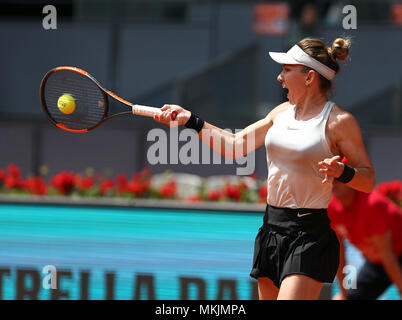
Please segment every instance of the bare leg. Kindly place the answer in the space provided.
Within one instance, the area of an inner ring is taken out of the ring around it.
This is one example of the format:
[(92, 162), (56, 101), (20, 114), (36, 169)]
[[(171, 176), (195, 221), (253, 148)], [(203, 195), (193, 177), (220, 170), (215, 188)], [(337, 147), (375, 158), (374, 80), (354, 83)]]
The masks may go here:
[(285, 277), (282, 281), (278, 296), (278, 300), (315, 300), (317, 299), (324, 284), (313, 279), (307, 276), (299, 274), (293, 274)]
[(279, 288), (278, 288), (274, 285), (273, 281), (266, 277), (262, 277), (258, 278), (258, 289), (259, 299), (262, 300), (276, 300), (279, 292)]

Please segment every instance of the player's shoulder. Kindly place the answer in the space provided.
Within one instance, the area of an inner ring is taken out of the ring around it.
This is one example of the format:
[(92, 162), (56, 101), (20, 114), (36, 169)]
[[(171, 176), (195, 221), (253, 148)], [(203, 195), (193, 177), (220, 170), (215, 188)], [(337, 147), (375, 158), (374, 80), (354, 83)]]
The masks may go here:
[(335, 103), (328, 118), (328, 129), (332, 132), (336, 133), (337, 135), (346, 136), (344, 137), (355, 135), (360, 133), (360, 127), (356, 119), (352, 113), (346, 110), (340, 106)]
[(329, 121), (334, 125), (338, 127), (342, 127), (344, 126), (346, 127), (352, 124), (357, 124), (357, 122), (355, 118), (352, 113), (346, 110), (337, 104), (334, 104), (330, 114)]
[(287, 101), (280, 104), (271, 110), (266, 117), (266, 118), (272, 120), (273, 122), (276, 117), (278, 115), (284, 111), (288, 109), (292, 106), (289, 101)]

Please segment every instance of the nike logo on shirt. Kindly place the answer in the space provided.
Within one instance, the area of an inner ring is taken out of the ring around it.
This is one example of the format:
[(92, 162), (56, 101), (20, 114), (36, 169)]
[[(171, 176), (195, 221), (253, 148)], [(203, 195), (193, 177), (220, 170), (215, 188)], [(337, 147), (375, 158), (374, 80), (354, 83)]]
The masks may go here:
[(298, 213), (297, 216), (298, 217), (302, 217), (307, 215), (311, 215), (313, 213), (308, 213), (302, 214)]

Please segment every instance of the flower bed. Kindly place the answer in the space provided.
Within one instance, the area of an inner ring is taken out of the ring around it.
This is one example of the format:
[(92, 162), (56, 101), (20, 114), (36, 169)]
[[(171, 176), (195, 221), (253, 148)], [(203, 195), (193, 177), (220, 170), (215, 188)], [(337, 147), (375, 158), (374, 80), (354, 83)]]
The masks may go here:
[[(203, 202), (207, 201), (222, 202), (265, 203), (267, 195), (266, 181), (257, 179), (256, 175), (246, 176), (217, 176), (206, 178), (188, 174), (180, 174), (167, 171), (162, 174), (152, 175), (150, 169), (146, 168), (130, 176), (121, 173), (114, 178), (108, 178), (95, 173), (90, 168), (85, 175), (66, 171), (62, 171), (46, 180), (44, 176), (31, 176), (24, 179), (18, 166), (11, 164), (5, 170), (0, 169), (0, 193), (16, 195), (65, 196), (99, 197), (110, 198), (145, 199), (167, 199), (191, 202)], [(384, 182), (377, 185), (376, 190), (389, 198), (402, 208), (402, 181), (395, 180), (388, 182)]]
[(150, 169), (146, 168), (131, 175), (120, 174), (113, 178), (108, 178), (89, 170), (87, 174), (80, 174), (67, 171), (62, 171), (47, 179), (43, 176), (31, 176), (24, 179), (18, 166), (10, 164), (5, 170), (0, 169), (0, 194), (24, 195), (55, 196), (112, 197), (135, 199), (166, 199), (195, 202), (209, 201), (230, 202), (265, 203), (267, 194), (265, 181), (259, 181), (255, 175), (246, 177), (224, 176), (205, 178), (187, 174), (179, 174), (168, 171), (162, 174), (152, 175)]

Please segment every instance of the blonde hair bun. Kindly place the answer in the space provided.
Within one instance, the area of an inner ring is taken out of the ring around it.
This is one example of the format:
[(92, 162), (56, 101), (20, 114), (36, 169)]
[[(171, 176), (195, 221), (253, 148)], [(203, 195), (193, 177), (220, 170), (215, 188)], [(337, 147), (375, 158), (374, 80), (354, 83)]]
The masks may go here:
[(331, 57), (334, 61), (337, 59), (342, 61), (345, 60), (349, 53), (349, 51), (351, 44), (351, 40), (347, 38), (346, 39), (342, 38), (337, 38), (333, 43), (331, 48), (328, 50)]

